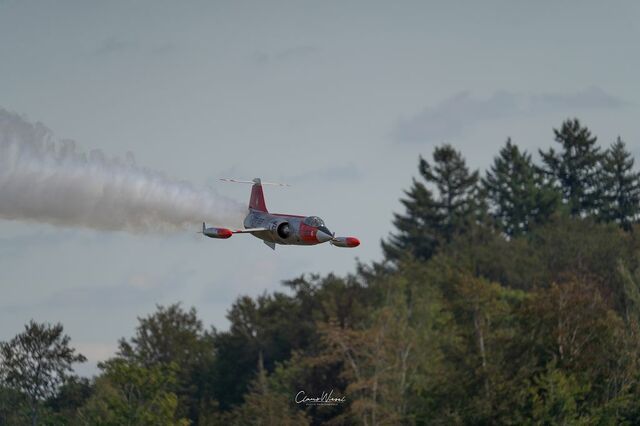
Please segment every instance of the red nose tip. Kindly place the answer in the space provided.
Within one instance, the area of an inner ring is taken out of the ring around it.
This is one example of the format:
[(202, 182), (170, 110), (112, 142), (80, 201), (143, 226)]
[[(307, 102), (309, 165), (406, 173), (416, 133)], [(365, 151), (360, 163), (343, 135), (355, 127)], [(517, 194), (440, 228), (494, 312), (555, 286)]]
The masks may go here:
[(356, 247), (360, 245), (360, 241), (357, 238), (353, 237), (347, 237), (346, 239), (346, 243), (348, 247)]
[(228, 238), (232, 236), (232, 231), (228, 229), (221, 229), (220, 231), (219, 229), (218, 235), (222, 238)]

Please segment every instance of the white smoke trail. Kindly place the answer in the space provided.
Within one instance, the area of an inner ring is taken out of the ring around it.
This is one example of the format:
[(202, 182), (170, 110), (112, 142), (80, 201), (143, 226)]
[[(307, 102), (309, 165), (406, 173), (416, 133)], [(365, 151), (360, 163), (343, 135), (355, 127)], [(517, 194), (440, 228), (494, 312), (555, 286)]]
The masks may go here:
[(51, 131), (40, 123), (32, 124), (19, 115), (0, 108), (0, 218), (44, 222), (56, 225), (85, 227), (102, 230), (120, 230), (132, 232), (159, 232), (197, 228), (202, 221), (220, 225), (238, 225), (246, 211), (246, 205), (218, 195), (209, 189), (197, 187), (187, 182), (171, 179), (161, 173), (138, 166), (130, 153), (125, 159), (108, 158), (100, 151), (80, 152), (71, 140), (54, 141)]

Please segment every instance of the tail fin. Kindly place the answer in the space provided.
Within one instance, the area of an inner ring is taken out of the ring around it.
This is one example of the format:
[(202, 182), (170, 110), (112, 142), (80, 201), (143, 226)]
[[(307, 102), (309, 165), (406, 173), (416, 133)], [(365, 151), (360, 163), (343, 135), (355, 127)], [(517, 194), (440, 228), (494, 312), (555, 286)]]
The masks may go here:
[(262, 187), (263, 185), (286, 186), (291, 186), (287, 184), (268, 182), (262, 182), (260, 178), (255, 178), (251, 181), (223, 178), (219, 179), (226, 182), (241, 183), (246, 183), (253, 184), (250, 198), (249, 203), (249, 208), (255, 210), (264, 212), (268, 212), (265, 201)]
[(253, 183), (249, 204), (249, 208), (260, 211), (264, 212), (268, 212), (265, 201), (261, 181), (258, 177), (253, 180), (254, 184)]

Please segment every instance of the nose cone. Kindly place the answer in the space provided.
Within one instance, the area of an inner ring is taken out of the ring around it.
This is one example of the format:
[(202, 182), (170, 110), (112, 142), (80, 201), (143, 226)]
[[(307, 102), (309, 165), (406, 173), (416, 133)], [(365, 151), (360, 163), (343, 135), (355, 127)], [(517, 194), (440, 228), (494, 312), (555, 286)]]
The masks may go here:
[(323, 243), (331, 240), (333, 237), (332, 235), (328, 233), (323, 230), (318, 229), (316, 233), (316, 238), (319, 243)]
[(352, 237), (348, 237), (347, 236), (346, 241), (347, 246), (351, 248), (356, 247), (360, 245), (360, 242), (358, 238)]

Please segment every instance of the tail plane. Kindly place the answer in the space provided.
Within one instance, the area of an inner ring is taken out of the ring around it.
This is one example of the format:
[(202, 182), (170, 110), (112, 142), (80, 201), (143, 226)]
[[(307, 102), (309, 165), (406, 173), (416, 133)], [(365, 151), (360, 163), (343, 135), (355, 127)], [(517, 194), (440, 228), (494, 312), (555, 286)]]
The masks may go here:
[(259, 211), (268, 212), (265, 201), (263, 192), (262, 185), (260, 178), (256, 178), (252, 181), (254, 182), (251, 193), (249, 203), (249, 208)]
[(227, 182), (240, 183), (246, 183), (253, 184), (251, 193), (249, 201), (249, 208), (258, 211), (264, 212), (268, 212), (263, 192), (262, 186), (264, 185), (287, 186), (291, 186), (287, 184), (267, 182), (262, 182), (260, 178), (255, 178), (250, 181), (224, 178), (219, 180)]

